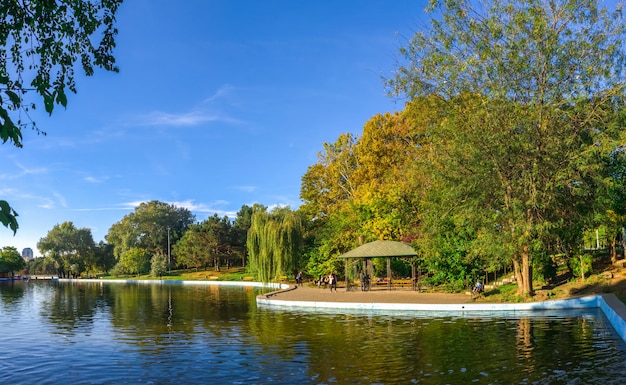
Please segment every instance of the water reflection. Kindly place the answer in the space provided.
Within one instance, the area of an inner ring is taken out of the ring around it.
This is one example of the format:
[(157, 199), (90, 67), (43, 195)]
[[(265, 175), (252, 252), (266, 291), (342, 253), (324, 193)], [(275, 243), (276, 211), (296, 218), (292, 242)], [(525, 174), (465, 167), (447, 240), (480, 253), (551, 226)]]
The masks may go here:
[(606, 320), (596, 311), (513, 314), (502, 317), (450, 317), (430, 313), (392, 314), (313, 312), (276, 310), (255, 307), (256, 288), (242, 287), (92, 283), (31, 283), (20, 286), (0, 286), (0, 327), (10, 331), (12, 341), (0, 354), (7, 373), (3, 381), (19, 383), (25, 376), (38, 383), (57, 383), (71, 378), (73, 383), (106, 384), (121, 383), (274, 383), (278, 384), (379, 383), (459, 384), (564, 383), (619, 383), (626, 375), (626, 356), (623, 343), (607, 326)]

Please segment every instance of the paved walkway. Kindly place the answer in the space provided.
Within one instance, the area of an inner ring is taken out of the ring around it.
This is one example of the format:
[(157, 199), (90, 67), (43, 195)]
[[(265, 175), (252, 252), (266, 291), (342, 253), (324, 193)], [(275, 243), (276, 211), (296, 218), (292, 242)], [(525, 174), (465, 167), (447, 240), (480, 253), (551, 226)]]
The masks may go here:
[(310, 302), (334, 302), (357, 303), (394, 303), (405, 304), (410, 303), (433, 304), (462, 304), (472, 302), (471, 296), (466, 294), (430, 293), (424, 293), (402, 288), (392, 288), (392, 291), (385, 288), (376, 288), (370, 291), (362, 292), (358, 287), (353, 289), (353, 291), (348, 291), (344, 288), (338, 288), (336, 292), (325, 289), (305, 285), (301, 286), (293, 286), (288, 289), (271, 293), (271, 300), (299, 301)]

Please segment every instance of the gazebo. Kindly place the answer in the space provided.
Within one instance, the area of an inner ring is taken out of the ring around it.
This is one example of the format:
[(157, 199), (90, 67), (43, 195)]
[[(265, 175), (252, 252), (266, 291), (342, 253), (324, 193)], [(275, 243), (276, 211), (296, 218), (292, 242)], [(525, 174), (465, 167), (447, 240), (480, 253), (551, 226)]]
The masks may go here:
[[(349, 290), (349, 280), (348, 275), (349, 263), (349, 259), (361, 259), (366, 263), (367, 260), (373, 258), (386, 258), (387, 262), (387, 285), (389, 290), (391, 290), (391, 258), (412, 257), (418, 256), (411, 245), (402, 242), (385, 240), (379, 240), (364, 244), (338, 257), (346, 260), (345, 264), (346, 276), (346, 290)], [(412, 281), (414, 287), (416, 282), (415, 269), (415, 265), (413, 265), (412, 272)]]

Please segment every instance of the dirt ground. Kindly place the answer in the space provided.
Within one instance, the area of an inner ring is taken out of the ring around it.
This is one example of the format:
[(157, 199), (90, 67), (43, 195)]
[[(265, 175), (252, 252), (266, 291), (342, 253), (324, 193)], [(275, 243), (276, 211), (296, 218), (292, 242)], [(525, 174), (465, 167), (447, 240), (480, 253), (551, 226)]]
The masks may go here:
[(357, 287), (347, 292), (345, 287), (340, 287), (335, 291), (331, 291), (327, 288), (318, 288), (312, 285), (306, 283), (301, 286), (293, 286), (289, 289), (273, 293), (272, 299), (319, 302), (339, 302), (362, 303), (416, 303), (439, 304), (454, 304), (471, 302), (471, 295), (461, 294), (435, 293), (424, 293), (402, 288), (392, 288), (392, 291), (385, 288), (373, 288), (372, 290), (364, 292)]

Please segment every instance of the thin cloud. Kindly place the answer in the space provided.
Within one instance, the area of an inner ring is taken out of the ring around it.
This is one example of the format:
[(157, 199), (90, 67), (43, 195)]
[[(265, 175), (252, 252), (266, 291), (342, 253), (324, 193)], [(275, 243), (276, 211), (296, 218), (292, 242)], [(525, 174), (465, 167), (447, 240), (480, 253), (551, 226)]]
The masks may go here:
[(32, 175), (44, 174), (48, 172), (48, 169), (43, 167), (35, 168), (28, 168), (24, 166), (18, 162), (14, 162), (15, 166), (21, 171), (17, 173), (14, 172), (1, 174), (0, 175), (0, 180), (12, 180), (20, 178), (25, 176)]
[(250, 193), (255, 192), (257, 189), (257, 187), (255, 186), (235, 186), (234, 189)]
[(231, 95), (235, 89), (234, 87), (228, 84), (225, 84), (216, 91), (215, 93), (204, 100), (203, 103), (211, 103), (218, 100)]
[(178, 114), (167, 113), (159, 111), (154, 111), (139, 118), (141, 125), (148, 126), (195, 126), (207, 122), (219, 121), (220, 119), (214, 115), (207, 115), (206, 113), (199, 111), (194, 111), (186, 113)]
[(65, 204), (63, 197), (57, 194), (52, 194), (57, 198), (56, 200), (52, 198), (48, 197), (35, 195), (29, 192), (24, 192), (20, 190), (12, 188), (5, 188), (0, 190), (0, 197), (11, 202), (16, 201), (35, 201), (29, 204), (42, 208), (47, 209), (55, 209), (57, 206), (57, 202)]
[(83, 179), (87, 182), (97, 184), (98, 184), (102, 183), (110, 178), (107, 177), (98, 178), (91, 176), (87, 176)]
[(179, 114), (168, 113), (160, 111), (154, 111), (148, 114), (140, 116), (135, 119), (135, 124), (142, 126), (161, 126), (188, 127), (196, 126), (210, 122), (222, 122), (234, 124), (241, 123), (239, 120), (227, 117), (220, 116), (216, 114), (211, 114), (205, 111), (198, 110)]
[(62, 207), (66, 208), (67, 207), (67, 203), (65, 197), (59, 193), (55, 192), (54, 191), (53, 195), (61, 206)]

